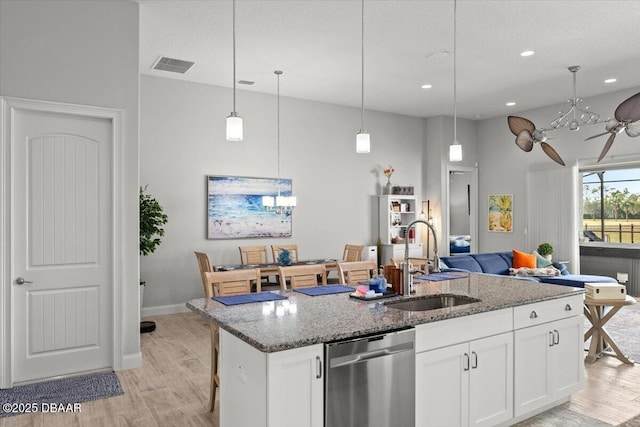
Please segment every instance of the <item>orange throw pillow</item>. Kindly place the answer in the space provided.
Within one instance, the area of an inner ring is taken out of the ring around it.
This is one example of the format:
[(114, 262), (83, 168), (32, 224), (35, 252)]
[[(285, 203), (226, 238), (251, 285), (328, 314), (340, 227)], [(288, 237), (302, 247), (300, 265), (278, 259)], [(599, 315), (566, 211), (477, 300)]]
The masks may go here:
[(530, 254), (515, 250), (513, 250), (513, 268), (520, 268), (524, 267), (529, 268), (536, 268), (536, 257), (534, 254)]

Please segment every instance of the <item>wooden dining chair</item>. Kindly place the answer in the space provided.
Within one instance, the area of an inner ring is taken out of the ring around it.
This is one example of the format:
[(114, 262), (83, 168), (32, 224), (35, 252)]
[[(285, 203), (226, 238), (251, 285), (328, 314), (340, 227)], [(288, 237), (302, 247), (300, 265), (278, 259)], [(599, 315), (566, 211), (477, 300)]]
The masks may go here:
[[(303, 265), (280, 267), (279, 268), (280, 285), (282, 290), (286, 290), (287, 278), (290, 284), (291, 290), (310, 287), (327, 284), (327, 279), (325, 266), (322, 264), (315, 264), (311, 265)], [(320, 277), (320, 283), (318, 280)]]
[(194, 251), (197, 261), (199, 269), (205, 295), (207, 295), (207, 282), (205, 274), (214, 271), (208, 254), (206, 253)]
[(297, 244), (281, 244), (279, 245), (271, 245), (273, 258), (274, 262), (278, 263), (278, 257), (282, 249), (287, 249), (290, 253), (290, 257), (293, 263), (299, 261), (299, 256)]
[[(255, 281), (259, 293), (260, 291), (260, 282), (261, 278), (259, 269), (246, 269), (242, 270), (238, 270), (214, 272), (204, 272), (205, 290), (207, 301), (214, 296), (223, 296), (249, 294), (251, 291), (252, 282)], [(219, 387), (220, 381), (218, 370), (219, 348), (219, 332), (217, 324), (210, 322), (211, 338), (211, 366), (210, 393), (209, 408), (210, 412), (214, 412), (215, 404), (216, 391)]]
[(266, 246), (241, 246), (239, 247), (241, 262), (241, 264), (245, 265), (252, 264), (265, 264), (269, 262), (267, 250)]
[(358, 245), (346, 244), (344, 250), (342, 260), (345, 261), (361, 261), (362, 257), (362, 252), (364, 248), (364, 245)]
[(372, 260), (368, 260), (366, 261), (342, 261), (338, 262), (338, 270), (341, 283), (346, 284), (357, 284), (358, 282), (367, 281), (372, 278), (372, 273), (376, 273), (377, 267), (376, 262)]

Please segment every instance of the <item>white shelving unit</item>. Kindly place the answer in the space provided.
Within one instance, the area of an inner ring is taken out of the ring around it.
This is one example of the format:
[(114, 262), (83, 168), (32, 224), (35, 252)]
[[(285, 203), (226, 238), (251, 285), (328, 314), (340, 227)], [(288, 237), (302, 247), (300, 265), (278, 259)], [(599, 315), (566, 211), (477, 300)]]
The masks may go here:
[[(391, 258), (400, 258), (404, 257), (405, 239), (410, 238), (407, 234), (407, 226), (417, 218), (419, 211), (417, 197), (414, 195), (378, 195), (379, 215), (379, 227), (378, 231), (382, 242), (381, 260), (383, 265), (389, 263)], [(418, 230), (414, 226), (413, 231), (414, 235), (413, 242), (409, 241), (409, 255), (412, 257), (422, 257), (422, 243), (415, 243), (421, 241)]]

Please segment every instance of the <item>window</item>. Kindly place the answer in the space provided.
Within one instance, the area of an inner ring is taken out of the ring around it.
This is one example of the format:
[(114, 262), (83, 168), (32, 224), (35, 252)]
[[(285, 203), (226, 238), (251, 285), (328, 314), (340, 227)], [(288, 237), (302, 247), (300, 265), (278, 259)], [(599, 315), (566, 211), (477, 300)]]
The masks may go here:
[(583, 232), (584, 240), (640, 244), (640, 164), (628, 165), (622, 166), (599, 166), (581, 170), (582, 184), (582, 208)]

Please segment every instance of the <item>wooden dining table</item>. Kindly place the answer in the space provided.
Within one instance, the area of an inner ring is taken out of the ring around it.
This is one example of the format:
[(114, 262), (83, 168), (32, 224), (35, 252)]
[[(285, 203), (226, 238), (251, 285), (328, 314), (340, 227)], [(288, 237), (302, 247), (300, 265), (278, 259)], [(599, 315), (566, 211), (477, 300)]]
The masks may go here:
[[(261, 264), (256, 264), (218, 265), (214, 267), (215, 271), (230, 271), (240, 269), (260, 269), (261, 277), (277, 276), (279, 273), (279, 269), (282, 265), (278, 263), (265, 263)], [(311, 265), (324, 264), (327, 274), (331, 271), (338, 271), (338, 260), (326, 258), (327, 259), (319, 259), (301, 260), (290, 264), (291, 266), (302, 265)]]

